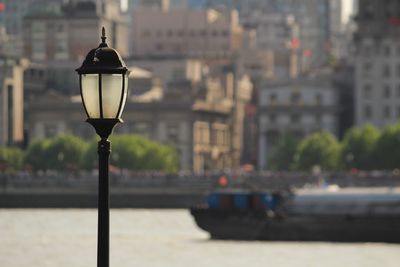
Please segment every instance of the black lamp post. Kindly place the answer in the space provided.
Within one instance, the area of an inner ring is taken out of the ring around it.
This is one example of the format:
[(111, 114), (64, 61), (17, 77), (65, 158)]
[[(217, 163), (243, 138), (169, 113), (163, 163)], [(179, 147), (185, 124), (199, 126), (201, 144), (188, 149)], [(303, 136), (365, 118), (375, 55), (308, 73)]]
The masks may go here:
[(109, 179), (108, 175), (109, 157), (111, 150), (111, 146), (108, 138), (117, 123), (122, 123), (121, 115), (126, 101), (127, 93), (127, 81), (128, 70), (125, 65), (118, 52), (107, 45), (104, 26), (102, 29), (102, 41), (99, 46), (88, 53), (81, 67), (75, 70), (79, 73), (80, 89), (83, 105), (88, 117), (86, 121), (94, 127), (96, 132), (101, 138), (98, 144), (99, 166), (99, 184), (98, 207), (98, 240), (97, 263), (98, 267), (109, 267)]

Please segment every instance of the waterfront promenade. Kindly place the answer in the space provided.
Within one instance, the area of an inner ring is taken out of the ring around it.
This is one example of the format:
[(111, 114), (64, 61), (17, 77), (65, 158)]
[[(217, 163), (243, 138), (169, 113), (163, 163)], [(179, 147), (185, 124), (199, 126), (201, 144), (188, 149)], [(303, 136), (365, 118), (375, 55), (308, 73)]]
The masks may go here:
[[(245, 190), (284, 190), (290, 188), (323, 188), (329, 185), (336, 185), (342, 188), (351, 187), (400, 187), (400, 175), (396, 172), (360, 172), (356, 174), (346, 173), (325, 173), (317, 176), (304, 173), (271, 173), (238, 174), (210, 173), (202, 175), (185, 174), (167, 175), (160, 173), (112, 173), (110, 177), (111, 191), (111, 207), (120, 208), (188, 208), (194, 205), (205, 203), (206, 195), (211, 191), (225, 188)], [(34, 174), (29, 173), (9, 174), (0, 174), (0, 207), (48, 207), (89, 208), (97, 206), (97, 176), (96, 172), (64, 173), (49, 172)], [(220, 176), (225, 176), (229, 183), (223, 188), (219, 183)]]

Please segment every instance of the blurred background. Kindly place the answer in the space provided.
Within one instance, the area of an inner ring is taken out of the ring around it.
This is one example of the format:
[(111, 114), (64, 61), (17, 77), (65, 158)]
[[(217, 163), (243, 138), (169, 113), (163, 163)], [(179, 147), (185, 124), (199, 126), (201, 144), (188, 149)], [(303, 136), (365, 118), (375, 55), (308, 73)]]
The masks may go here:
[[(122, 116), (124, 123), (117, 126), (112, 137), (111, 172), (112, 208), (188, 208), (204, 201), (207, 194), (217, 189), (258, 189), (279, 190), (288, 188), (397, 187), (400, 183), (400, 125), (400, 2), (396, 0), (127, 0), (0, 0), (0, 208), (71, 208), (96, 208), (97, 161), (95, 132), (87, 122), (80, 95), (78, 76), (75, 72), (88, 52), (100, 43), (101, 28), (105, 26), (108, 44), (119, 52), (130, 70), (128, 99)], [(272, 257), (275, 266), (322, 266), (340, 266), (398, 266), (400, 249), (398, 245), (378, 244), (274, 243), (212, 242), (207, 240), (207, 234), (198, 230), (186, 210), (162, 211), (128, 209), (115, 211), (114, 223), (120, 227), (111, 231), (115, 249), (112, 261), (120, 266), (205, 266), (242, 266), (251, 262), (256, 266), (264, 266)], [(0, 265), (5, 266), (87, 266), (95, 261), (95, 210), (0, 209), (0, 235), (5, 238), (0, 250)], [(148, 256), (146, 250), (153, 250), (154, 257)], [(134, 260), (137, 250), (143, 256)], [(64, 243), (65, 249), (54, 244)], [(296, 252), (291, 259), (289, 251)], [(22, 257), (23, 251), (31, 251)]]
[[(231, 0), (199, 1), (70, 0), (12, 0), (0, 2), (1, 100), (1, 117), (0, 145), (29, 149), (35, 141), (53, 138), (61, 134), (69, 134), (87, 142), (96, 135), (89, 125), (82, 123), (85, 118), (79, 94), (78, 78), (74, 70), (80, 65), (89, 50), (98, 46), (101, 26), (105, 26), (109, 44), (118, 50), (131, 70), (129, 78), (130, 95), (124, 114), (125, 123), (116, 128), (116, 134), (138, 134), (158, 144), (170, 145), (175, 158), (170, 164), (170, 169), (199, 173), (206, 171), (236, 170), (303, 169), (309, 171), (309, 166), (294, 166), (297, 160), (292, 157), (292, 162), (283, 162), (276, 148), (284, 138), (294, 141), (290, 149), (296, 150), (295, 143), (314, 133), (326, 136), (335, 143), (353, 126), (361, 126), (368, 122), (379, 128), (396, 122), (398, 107), (379, 95), (379, 103), (369, 104), (375, 91), (389, 86), (395, 96), (395, 77), (386, 85), (381, 79), (368, 83), (360, 80), (371, 75), (353, 71), (360, 63), (363, 68), (368, 65), (367, 58), (359, 58), (362, 43), (378, 34), (371, 31), (384, 22), (378, 21), (372, 26), (370, 20), (359, 15), (355, 21), (356, 5), (355, 1), (316, 1), (264, 0), (235, 1)], [(69, 163), (64, 151), (59, 150), (60, 169), (80, 163), (75, 158)], [(17, 168), (50, 169), (26, 159)], [(382, 19), (395, 31), (397, 22), (394, 14)], [(115, 154), (114, 162), (117, 167), (135, 170), (137, 167), (123, 165)], [(3, 157), (2, 169), (10, 169), (13, 163)], [(380, 74), (388, 64), (382, 56), (382, 70), (375, 69)], [(395, 54), (395, 43), (384, 46)], [(392, 31), (381, 38), (390, 40)], [(151, 166), (144, 169), (165, 169), (158, 166)], [(368, 14), (370, 6), (359, 12)], [(389, 11), (398, 12), (396, 6)], [(346, 164), (353, 155), (348, 154)], [(313, 161), (312, 165), (325, 164)], [(356, 94), (356, 87), (363, 92)], [(387, 12), (376, 9), (372, 11)]]

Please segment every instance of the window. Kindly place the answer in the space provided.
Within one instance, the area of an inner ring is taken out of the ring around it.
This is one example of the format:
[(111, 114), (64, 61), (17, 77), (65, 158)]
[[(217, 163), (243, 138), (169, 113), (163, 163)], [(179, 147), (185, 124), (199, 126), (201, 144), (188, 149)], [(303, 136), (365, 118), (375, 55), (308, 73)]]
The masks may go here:
[(8, 134), (8, 141), (10, 145), (14, 140), (13, 139), (14, 122), (15, 124), (14, 117), (14, 111), (13, 113), (14, 105), (14, 100), (13, 102), (14, 96), (14, 89), (12, 85), (8, 85), (7, 88), (7, 94), (8, 110), (7, 114), (8, 124), (8, 131), (7, 136)]
[(184, 80), (185, 78), (185, 70), (182, 68), (174, 68), (172, 72), (172, 76), (174, 80)]
[(201, 128), (200, 132), (201, 134), (201, 143), (204, 144), (209, 144), (210, 142), (210, 134), (208, 125), (206, 126)]
[(271, 105), (272, 105), (276, 104), (277, 98), (278, 97), (274, 94), (271, 94), (269, 97), (269, 101)]
[(322, 106), (322, 95), (319, 93), (318, 92), (315, 96), (315, 101), (316, 105), (320, 106), (321, 104)]
[(135, 124), (134, 125), (134, 129), (135, 133), (137, 133), (143, 135), (149, 138), (150, 132), (149, 124), (145, 122), (139, 122)]
[(384, 88), (384, 97), (386, 98), (390, 98), (391, 96), (391, 89), (389, 85), (385, 85)]
[(389, 57), (391, 54), (391, 47), (389, 45), (385, 45), (383, 49), (383, 52), (384, 56)]
[(198, 121), (194, 123), (194, 140), (195, 144), (200, 144), (205, 143), (205, 142), (207, 138), (207, 123)]
[(32, 32), (34, 36), (38, 36), (39, 34), (39, 36), (43, 34), (45, 34), (46, 30), (46, 26), (45, 22), (37, 21), (33, 22), (32, 23)]
[(145, 37), (150, 37), (151, 36), (151, 32), (148, 30), (144, 30), (142, 33), (142, 37), (147, 38)]
[(315, 122), (317, 125), (321, 125), (322, 121), (322, 115), (320, 114), (316, 114), (315, 117)]
[(370, 45), (365, 45), (364, 48), (364, 56), (371, 56), (372, 49)]
[(391, 116), (391, 111), (390, 106), (385, 106), (383, 112), (384, 117), (386, 118), (390, 118)]
[(85, 124), (79, 123), (74, 123), (70, 125), (70, 128), (73, 129), (73, 133), (78, 136), (82, 138), (87, 140), (91, 138), (93, 138), (93, 132), (91, 128), (87, 126), (90, 126)]
[(372, 70), (372, 64), (370, 62), (366, 62), (363, 66), (363, 70), (364, 74), (369, 75), (369, 74)]
[(300, 101), (301, 96), (299, 92), (293, 92), (291, 95), (291, 103), (294, 104), (298, 104)]
[(364, 115), (366, 119), (370, 119), (372, 116), (373, 110), (372, 112), (372, 107), (367, 105), (368, 106), (364, 106)]
[(56, 38), (55, 44), (56, 42), (56, 47), (55, 58), (58, 59), (68, 59), (68, 51), (67, 40), (64, 38)]
[(269, 122), (272, 123), (276, 123), (276, 114), (270, 114), (269, 117)]
[(155, 49), (160, 51), (163, 50), (164, 46), (162, 45), (164, 44), (159, 43), (155, 44)]
[(371, 93), (372, 89), (370, 84), (365, 84), (364, 87), (364, 95), (366, 99), (370, 99), (371, 97)]
[(291, 117), (291, 123), (295, 124), (298, 123), (299, 123), (300, 119), (300, 115), (298, 114), (292, 114)]
[(46, 58), (46, 39), (45, 41), (46, 35), (46, 25), (44, 22), (36, 21), (37, 22), (32, 22), (32, 58), (39, 61), (47, 59)]
[(179, 138), (178, 138), (179, 136), (178, 125), (174, 124), (168, 124), (167, 127), (167, 140), (173, 143), (177, 143)]
[(383, 71), (383, 77), (386, 77), (387, 78), (391, 76), (391, 71), (390, 66), (386, 64), (385, 66), (384, 64)]
[(57, 135), (57, 125), (53, 124), (45, 124), (44, 127), (44, 132), (45, 138), (49, 138), (53, 137)]
[(64, 32), (64, 25), (62, 24), (58, 24), (57, 28), (57, 32), (60, 32), (58, 33)]
[(46, 57), (45, 45), (45, 41), (43, 40), (33, 40), (32, 43), (32, 58), (35, 60), (44, 60)]

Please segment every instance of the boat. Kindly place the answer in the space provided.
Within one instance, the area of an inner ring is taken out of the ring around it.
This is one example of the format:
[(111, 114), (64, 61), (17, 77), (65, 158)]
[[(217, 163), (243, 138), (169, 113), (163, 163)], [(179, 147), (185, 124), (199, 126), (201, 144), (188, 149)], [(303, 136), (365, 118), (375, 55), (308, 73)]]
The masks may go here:
[(335, 190), (311, 189), (298, 190), (294, 192), (289, 191), (273, 192), (248, 192), (244, 191), (234, 192), (214, 192), (209, 195), (207, 205), (199, 206), (191, 208), (191, 213), (200, 228), (210, 233), (211, 239), (254, 240), (287, 241), (320, 241), (343, 242), (377, 242), (400, 243), (400, 188), (349, 188)]

